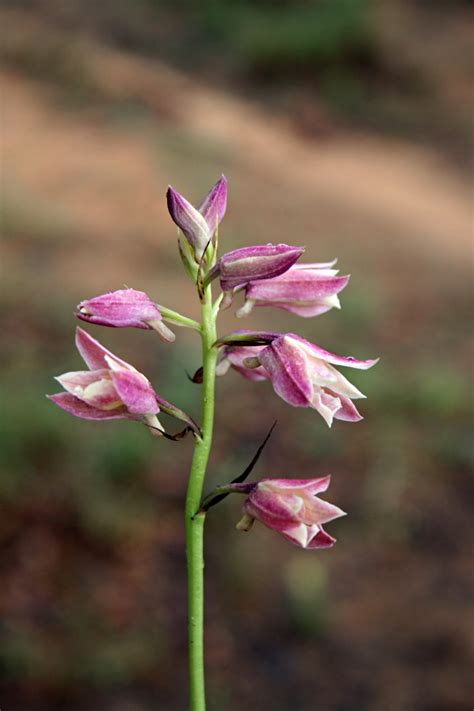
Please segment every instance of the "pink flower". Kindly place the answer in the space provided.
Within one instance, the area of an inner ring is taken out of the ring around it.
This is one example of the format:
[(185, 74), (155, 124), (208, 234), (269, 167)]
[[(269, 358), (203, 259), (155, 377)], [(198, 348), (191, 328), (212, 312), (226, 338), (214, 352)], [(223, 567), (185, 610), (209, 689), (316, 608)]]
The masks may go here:
[(82, 320), (91, 323), (110, 327), (123, 328), (127, 327), (156, 330), (163, 339), (170, 342), (175, 340), (175, 336), (162, 321), (162, 316), (156, 304), (150, 299), (146, 293), (132, 289), (126, 289), (110, 292), (81, 302), (78, 306), (77, 316)]
[(343, 376), (332, 364), (361, 369), (368, 369), (377, 363), (378, 359), (361, 361), (351, 357), (341, 357), (327, 351), (292, 333), (278, 337), (267, 347), (262, 350), (258, 357), (260, 363), (269, 375), (276, 393), (291, 405), (298, 407), (311, 407), (317, 410), (330, 427), (334, 418), (354, 422), (363, 419), (351, 400), (366, 397)]
[[(268, 345), (252, 345), (252, 331), (239, 331), (220, 340), (224, 344), (220, 357), (217, 374), (222, 374), (232, 367), (249, 379), (258, 380), (270, 379), (276, 393), (289, 404), (296, 407), (309, 407), (318, 411), (330, 427), (334, 419), (356, 422), (363, 419), (352, 400), (366, 397), (340, 373), (333, 365), (337, 365), (365, 370), (376, 364), (379, 359), (367, 360), (359, 360), (352, 357), (338, 356), (319, 347), (292, 333), (284, 334), (268, 334)], [(249, 346), (238, 344), (244, 339), (248, 340)], [(261, 338), (262, 334), (255, 333), (255, 339)], [(257, 375), (252, 375), (254, 368)]]
[(347, 284), (350, 276), (337, 276), (338, 271), (331, 268), (335, 262), (329, 263), (301, 264), (294, 264), (284, 273), (269, 279), (248, 282), (245, 288), (245, 303), (237, 312), (238, 318), (248, 315), (255, 306), (270, 306), (288, 311), (303, 317), (310, 317), (322, 314), (334, 307), (340, 309), (340, 303), (337, 295)]
[(243, 507), (244, 516), (236, 527), (241, 530), (249, 530), (255, 518), (269, 528), (281, 533), (287, 540), (303, 548), (327, 548), (333, 546), (336, 540), (323, 529), (322, 525), (346, 514), (340, 508), (320, 499), (315, 495), (327, 490), (330, 483), (330, 475), (322, 478), (303, 480), (279, 479), (264, 479), (256, 483), (231, 485), (233, 492), (249, 493)]
[(77, 417), (94, 420), (129, 419), (142, 421), (154, 428), (165, 431), (157, 417), (160, 410), (188, 423), (198, 433), (198, 428), (188, 415), (157, 395), (147, 378), (132, 366), (114, 355), (79, 327), (76, 332), (76, 345), (89, 370), (66, 373), (56, 378), (66, 392), (54, 394), (47, 397), (64, 410)]

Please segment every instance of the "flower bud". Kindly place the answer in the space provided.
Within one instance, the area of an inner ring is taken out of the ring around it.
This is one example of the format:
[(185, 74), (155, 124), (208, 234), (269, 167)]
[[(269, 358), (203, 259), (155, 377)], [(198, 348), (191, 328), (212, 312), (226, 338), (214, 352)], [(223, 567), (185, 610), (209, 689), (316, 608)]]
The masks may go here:
[(209, 242), (212, 238), (220, 222), (223, 218), (226, 210), (227, 194), (227, 182), (223, 174), (206, 196), (198, 210), (170, 185), (167, 192), (167, 202), (170, 215), (177, 226), (181, 229), (192, 248), (197, 260), (201, 258)]
[(215, 266), (208, 275), (208, 282), (219, 275), (221, 287), (224, 291), (229, 291), (256, 280), (273, 278), (287, 271), (304, 252), (304, 248), (280, 244), (276, 245), (268, 244), (240, 248), (222, 255)]
[(150, 299), (146, 293), (132, 289), (125, 289), (104, 294), (81, 302), (78, 306), (77, 316), (82, 320), (91, 323), (110, 327), (123, 328), (127, 327), (156, 330), (163, 339), (170, 342), (175, 340), (175, 336), (169, 328), (163, 323), (160, 311), (154, 302)]

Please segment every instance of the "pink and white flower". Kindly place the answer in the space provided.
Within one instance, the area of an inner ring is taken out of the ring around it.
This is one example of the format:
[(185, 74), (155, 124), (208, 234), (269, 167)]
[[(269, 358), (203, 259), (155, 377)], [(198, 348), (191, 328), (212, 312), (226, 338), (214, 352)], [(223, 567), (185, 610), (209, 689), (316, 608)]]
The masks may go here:
[[(352, 400), (365, 398), (364, 394), (348, 381), (333, 365), (337, 365), (365, 370), (376, 364), (378, 359), (364, 360), (336, 355), (319, 347), (292, 333), (284, 334), (268, 334), (269, 345), (240, 345), (238, 340), (245, 338), (251, 344), (252, 332), (240, 331), (221, 340), (224, 344), (218, 368), (218, 374), (222, 374), (232, 367), (249, 379), (258, 380), (270, 379), (276, 393), (289, 404), (296, 407), (309, 407), (318, 411), (330, 427), (334, 419), (355, 422), (363, 419)], [(256, 377), (250, 373), (255, 369)]]
[(157, 417), (160, 410), (188, 423), (196, 432), (200, 431), (188, 415), (156, 394), (148, 379), (131, 365), (114, 355), (79, 327), (76, 332), (76, 347), (90, 370), (69, 372), (56, 378), (65, 391), (47, 397), (64, 410), (77, 417), (94, 420), (129, 419), (142, 421), (158, 432), (165, 431)]
[(232, 484), (231, 489), (235, 492), (248, 494), (243, 507), (244, 515), (237, 525), (238, 530), (249, 530), (255, 519), (269, 528), (278, 532), (292, 543), (303, 548), (311, 549), (332, 547), (337, 540), (324, 530), (323, 525), (346, 514), (340, 508), (321, 499), (316, 495), (327, 490), (330, 483), (330, 475), (322, 478), (303, 480), (281, 479), (264, 479), (256, 483)]
[(337, 365), (366, 370), (376, 364), (379, 359), (367, 360), (359, 360), (352, 357), (338, 356), (319, 347), (290, 332), (277, 338), (258, 355), (259, 362), (270, 377), (275, 392), (287, 402), (295, 407), (310, 407), (316, 409), (330, 427), (334, 419), (356, 422), (363, 419), (352, 401), (366, 397), (333, 366)]

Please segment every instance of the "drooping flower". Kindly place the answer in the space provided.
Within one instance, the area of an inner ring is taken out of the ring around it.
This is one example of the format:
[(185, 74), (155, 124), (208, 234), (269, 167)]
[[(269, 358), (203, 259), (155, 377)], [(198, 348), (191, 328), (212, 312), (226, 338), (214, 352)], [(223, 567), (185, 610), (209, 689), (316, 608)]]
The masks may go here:
[(188, 415), (157, 395), (147, 378), (131, 365), (116, 356), (105, 348), (81, 328), (76, 329), (76, 345), (89, 370), (66, 373), (56, 378), (66, 392), (47, 396), (57, 405), (74, 416), (94, 420), (129, 419), (143, 421), (157, 432), (164, 430), (157, 417), (160, 410), (188, 423), (197, 432), (198, 428)]
[(244, 515), (237, 525), (238, 530), (249, 530), (255, 519), (284, 536), (290, 542), (303, 548), (311, 549), (332, 547), (336, 540), (324, 530), (323, 525), (346, 514), (340, 508), (315, 496), (327, 490), (330, 483), (330, 475), (322, 478), (303, 480), (279, 479), (264, 479), (255, 483), (232, 484), (229, 488), (235, 492), (248, 493), (243, 507)]
[[(219, 375), (232, 366), (247, 378), (257, 380), (270, 379), (276, 393), (289, 404), (298, 407), (312, 407), (320, 413), (328, 425), (332, 425), (333, 419), (355, 422), (363, 419), (351, 400), (366, 397), (333, 366), (337, 365), (366, 370), (376, 364), (379, 359), (367, 360), (358, 360), (352, 357), (338, 356), (319, 347), (292, 333), (284, 334), (268, 334), (268, 345), (252, 345), (252, 332), (245, 331), (232, 334), (221, 340), (224, 344), (219, 366)], [(239, 340), (245, 337), (250, 345), (240, 345)], [(256, 369), (257, 377), (252, 378), (251, 369)]]
[(77, 307), (77, 315), (80, 319), (90, 323), (111, 327), (122, 328), (128, 327), (146, 329), (154, 329), (165, 340), (171, 342), (175, 340), (175, 335), (163, 322), (161, 312), (157, 306), (146, 293), (129, 288), (108, 293), (80, 302)]
[(179, 193), (170, 186), (167, 192), (167, 201), (169, 213), (177, 226), (181, 229), (192, 248), (197, 259), (201, 258), (206, 247), (213, 236), (226, 211), (227, 195), (227, 181), (223, 174), (206, 196), (198, 210)]
[(219, 275), (221, 288), (225, 291), (231, 291), (252, 281), (275, 277), (287, 271), (304, 252), (304, 247), (297, 247), (284, 244), (267, 244), (240, 248), (229, 252), (222, 255), (206, 277), (207, 283)]
[(282, 274), (269, 279), (251, 281), (245, 285), (245, 303), (237, 312), (238, 318), (248, 315), (255, 306), (270, 306), (288, 311), (303, 317), (310, 317), (320, 315), (333, 308), (340, 308), (340, 303), (337, 295), (347, 284), (350, 276), (337, 276), (338, 271), (331, 268), (336, 261), (328, 263), (296, 264)]
[(280, 336), (260, 352), (258, 360), (270, 377), (275, 392), (287, 402), (295, 407), (312, 407), (320, 413), (330, 427), (334, 419), (356, 422), (363, 418), (351, 400), (366, 397), (332, 365), (344, 366), (365, 370), (376, 364), (379, 359), (367, 360), (358, 360), (352, 357), (338, 356), (319, 347), (294, 334), (290, 333)]

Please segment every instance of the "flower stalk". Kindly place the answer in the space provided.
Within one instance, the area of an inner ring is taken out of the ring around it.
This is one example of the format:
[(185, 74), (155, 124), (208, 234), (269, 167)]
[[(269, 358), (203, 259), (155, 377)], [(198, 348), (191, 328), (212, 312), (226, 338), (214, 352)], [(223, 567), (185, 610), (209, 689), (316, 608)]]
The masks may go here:
[(204, 289), (204, 297), (201, 309), (201, 334), (203, 373), (201, 415), (201, 437), (196, 438), (187, 491), (185, 509), (186, 543), (188, 587), (188, 634), (190, 711), (205, 711), (204, 652), (203, 630), (204, 618), (204, 543), (203, 539), (205, 518), (205, 512), (199, 511), (206, 470), (212, 443), (214, 418), (215, 383), (218, 349), (213, 346), (216, 340), (216, 314), (213, 307), (211, 285)]

